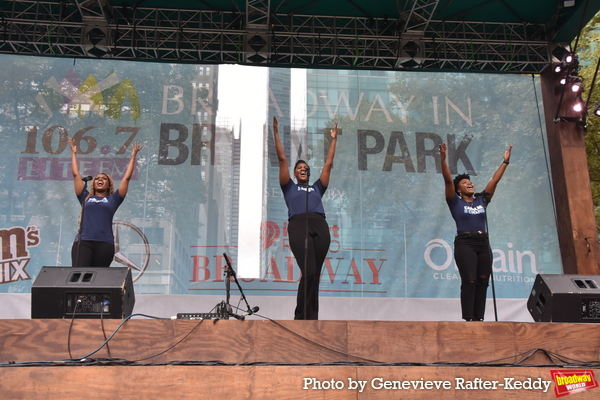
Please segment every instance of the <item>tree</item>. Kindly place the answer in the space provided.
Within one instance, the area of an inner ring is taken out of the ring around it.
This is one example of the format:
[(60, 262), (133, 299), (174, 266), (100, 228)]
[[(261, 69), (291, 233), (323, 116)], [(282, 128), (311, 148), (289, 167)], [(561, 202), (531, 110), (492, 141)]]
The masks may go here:
[(579, 74), (583, 78), (584, 88), (583, 98), (585, 102), (589, 99), (589, 104), (590, 108), (588, 112), (590, 116), (587, 119), (587, 130), (585, 138), (588, 167), (589, 172), (597, 226), (600, 227), (600, 118), (593, 115), (592, 113), (600, 104), (600, 87), (598, 87), (598, 78), (595, 74), (600, 62), (600, 13), (597, 13), (582, 30), (579, 37), (576, 50), (580, 64)]

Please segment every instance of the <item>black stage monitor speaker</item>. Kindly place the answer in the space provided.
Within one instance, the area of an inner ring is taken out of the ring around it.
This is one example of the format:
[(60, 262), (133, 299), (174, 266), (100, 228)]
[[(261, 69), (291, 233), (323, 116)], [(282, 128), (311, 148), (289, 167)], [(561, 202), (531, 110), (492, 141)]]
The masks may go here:
[(124, 267), (52, 267), (44, 266), (32, 284), (31, 295), (31, 318), (104, 318), (122, 319), (131, 315), (135, 301), (131, 270)]
[(538, 274), (526, 306), (534, 320), (538, 322), (562, 322), (585, 323), (600, 323), (600, 275), (572, 275), (550, 274)]

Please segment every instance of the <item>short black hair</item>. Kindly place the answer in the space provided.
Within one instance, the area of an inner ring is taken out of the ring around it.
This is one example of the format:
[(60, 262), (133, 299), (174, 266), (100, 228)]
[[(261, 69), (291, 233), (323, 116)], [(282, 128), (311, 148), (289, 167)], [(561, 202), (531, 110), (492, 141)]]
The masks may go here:
[(297, 161), (294, 166), (294, 169), (296, 169), (296, 167), (300, 164), (306, 164), (308, 166), (307, 162), (301, 159), (297, 160)]
[(466, 174), (460, 174), (455, 177), (453, 181), (454, 182), (455, 192), (458, 192), (458, 186), (461, 180), (468, 179), (470, 180), (470, 175), (465, 173)]

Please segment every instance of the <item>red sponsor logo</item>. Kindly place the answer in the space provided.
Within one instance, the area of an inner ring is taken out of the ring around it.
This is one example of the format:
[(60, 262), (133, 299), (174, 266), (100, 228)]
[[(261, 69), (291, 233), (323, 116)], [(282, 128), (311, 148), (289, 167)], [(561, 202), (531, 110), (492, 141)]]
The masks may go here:
[(598, 384), (594, 377), (594, 372), (591, 370), (551, 370), (551, 375), (555, 385), (555, 391), (556, 397), (560, 397), (571, 394), (599, 387)]

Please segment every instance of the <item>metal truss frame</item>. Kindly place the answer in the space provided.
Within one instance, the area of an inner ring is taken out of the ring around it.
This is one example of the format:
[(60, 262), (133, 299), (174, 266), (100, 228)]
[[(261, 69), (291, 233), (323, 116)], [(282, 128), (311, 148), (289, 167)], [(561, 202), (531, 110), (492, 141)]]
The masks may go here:
[(406, 24), (404, 28), (404, 32), (415, 31), (424, 32), (431, 21), (434, 12), (440, 0), (414, 0), (404, 3), (407, 10), (410, 6), (410, 12), (405, 11), (403, 14), (407, 15), (406, 20)]
[[(551, 60), (544, 27), (525, 24), (428, 20), (424, 23), (411, 25), (401, 20), (353, 17), (271, 14), (266, 25), (264, 11), (258, 24), (240, 12), (138, 8), (123, 6), (104, 10), (102, 28), (111, 42), (105, 44), (103, 58), (181, 63), (234, 63), (317, 68), (323, 67), (373, 69), (419, 69), (443, 71), (485, 71), (511, 73), (539, 73)], [(89, 18), (80, 11), (81, 5), (90, 1), (0, 1), (0, 53), (72, 57), (92, 57), (89, 52), (90, 45), (85, 36), (90, 27)], [(252, 60), (246, 41), (258, 32), (266, 39), (267, 48), (260, 51), (262, 57)], [(416, 33), (418, 37), (416, 54), (405, 51), (404, 43)], [(431, 13), (425, 3), (425, 20)]]

